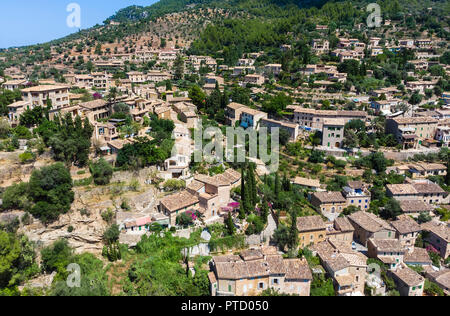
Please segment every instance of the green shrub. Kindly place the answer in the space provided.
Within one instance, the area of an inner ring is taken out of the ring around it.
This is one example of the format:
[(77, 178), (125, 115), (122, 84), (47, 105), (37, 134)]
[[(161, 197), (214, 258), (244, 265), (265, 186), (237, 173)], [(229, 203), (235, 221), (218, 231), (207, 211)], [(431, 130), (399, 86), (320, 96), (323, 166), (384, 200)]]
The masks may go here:
[(89, 169), (92, 175), (95, 184), (98, 185), (105, 185), (109, 184), (113, 174), (113, 169), (112, 167), (105, 159), (101, 158), (98, 162), (90, 164)]

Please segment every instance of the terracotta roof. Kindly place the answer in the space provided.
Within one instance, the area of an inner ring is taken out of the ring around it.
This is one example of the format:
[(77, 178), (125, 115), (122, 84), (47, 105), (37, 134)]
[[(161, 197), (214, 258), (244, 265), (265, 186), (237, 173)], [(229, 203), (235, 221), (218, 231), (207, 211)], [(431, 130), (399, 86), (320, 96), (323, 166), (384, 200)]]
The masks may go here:
[(259, 249), (247, 249), (249, 250), (242, 251), (240, 254), (241, 258), (245, 261), (257, 260), (265, 258), (261, 250)]
[(404, 218), (391, 222), (391, 224), (399, 234), (406, 234), (415, 232), (419, 232), (421, 231), (421, 227), (420, 226), (416, 221), (409, 217), (404, 217)]
[(217, 186), (227, 186), (232, 184), (239, 180), (241, 177), (240, 173), (234, 170), (228, 169), (222, 174), (218, 174), (214, 176), (209, 176), (201, 174), (199, 174), (195, 176), (195, 180), (201, 182), (212, 185)]
[(415, 247), (413, 252), (411, 253), (406, 253), (403, 260), (406, 264), (422, 263), (431, 265), (432, 264), (432, 260), (430, 258), (426, 249), (422, 248)]
[(408, 166), (412, 169), (413, 168), (419, 171), (426, 170), (424, 171), (442, 170), (446, 170), (447, 168), (445, 165), (437, 163), (414, 163), (416, 164), (411, 164)]
[(332, 271), (336, 272), (349, 267), (351, 265), (350, 264), (342, 254), (333, 254), (326, 260), (326, 264), (329, 266)]
[(195, 192), (196, 192), (201, 189), (204, 185), (203, 183), (195, 180), (193, 180), (189, 185), (187, 188), (187, 189), (192, 191)]
[(403, 269), (399, 269), (396, 271), (392, 272), (393, 275), (404, 282), (405, 283), (410, 287), (420, 285), (425, 279), (420, 275), (416, 272), (408, 267), (404, 267)]
[(433, 206), (430, 205), (422, 200), (402, 200), (404, 201), (399, 201), (400, 207), (402, 211), (406, 213), (427, 212), (432, 211), (434, 210)]
[(161, 200), (161, 204), (171, 212), (173, 212), (193, 205), (199, 203), (199, 201), (197, 197), (187, 191), (182, 191), (177, 193), (167, 196)]
[(396, 123), (400, 125), (405, 124), (413, 124), (436, 123), (439, 121), (435, 119), (430, 117), (399, 117), (393, 119)]
[(105, 106), (108, 103), (102, 99), (98, 99), (98, 100), (91, 101), (83, 103), (77, 104), (81, 107), (89, 109), (93, 109)]
[(154, 111), (155, 114), (159, 114), (164, 113), (171, 110), (170, 107), (163, 106), (161, 107), (155, 108)]
[(387, 189), (394, 195), (403, 195), (418, 194), (417, 190), (415, 188), (412, 184), (389, 184), (385, 186), (387, 187)]
[(450, 270), (448, 269), (444, 269), (446, 270), (440, 270), (442, 271), (428, 273), (435, 281), (444, 286), (448, 289), (450, 288)]
[(445, 224), (437, 224), (433, 222), (429, 222), (427, 223), (423, 223), (421, 226), (423, 230), (429, 231), (440, 237), (442, 239), (446, 241), (446, 242), (450, 242), (450, 227)]
[(298, 185), (311, 187), (315, 187), (319, 188), (320, 186), (320, 180), (316, 179), (311, 179), (300, 177), (296, 177), (294, 181), (293, 182)]
[(390, 230), (394, 230), (389, 225), (389, 224), (375, 215), (371, 213), (361, 211), (351, 214), (348, 218), (349, 220), (354, 223), (361, 227), (365, 230), (372, 233), (380, 231), (385, 229)]
[(228, 103), (227, 107), (232, 109), (236, 110), (243, 107), (247, 107), (245, 105), (238, 103), (233, 102), (229, 104)]
[(323, 123), (324, 125), (339, 126), (344, 126), (345, 124), (345, 123), (344, 119), (338, 118), (326, 118)]
[(60, 85), (39, 85), (41, 86), (36, 86), (20, 90), (23, 92), (42, 92), (58, 90), (67, 89), (68, 91), (69, 87), (68, 86)]
[(315, 192), (312, 196), (316, 198), (322, 203), (342, 203), (346, 202), (346, 200), (344, 196), (343, 196), (341, 192), (332, 192), (326, 191), (328, 192)]
[(208, 278), (211, 284), (217, 283), (217, 280), (215, 275), (214, 272), (209, 272), (208, 274)]
[(341, 286), (348, 286), (353, 284), (353, 276), (349, 274), (344, 274), (346, 275), (339, 275), (335, 277), (336, 282)]
[(217, 273), (217, 277), (220, 279), (226, 279), (235, 280), (245, 278), (247, 278), (249, 275), (248, 269), (246, 263), (243, 261), (240, 261), (236, 262), (215, 262), (215, 266)]
[(287, 260), (283, 260), (284, 265), (286, 269), (286, 274), (285, 278), (291, 280), (295, 279), (296, 280), (312, 280), (312, 274), (307, 261), (304, 259), (285, 259)]
[(355, 251), (351, 253), (343, 252), (340, 254), (348, 261), (351, 266), (356, 266), (363, 267), (367, 266), (367, 257), (363, 254)]
[(413, 186), (419, 194), (420, 193), (425, 193), (423, 194), (432, 193), (440, 193), (444, 194), (446, 193), (438, 184), (434, 183), (414, 183)]
[(378, 239), (370, 238), (369, 241), (376, 247), (377, 251), (386, 252), (404, 252), (403, 247), (399, 239)]
[(272, 274), (285, 274), (287, 279), (305, 279), (310, 280), (312, 279), (312, 275), (306, 260), (294, 259), (283, 259), (281, 255), (276, 254), (276, 249), (268, 248), (262, 248), (258, 249), (251, 249), (241, 252), (240, 256), (233, 255), (213, 257), (218, 279), (223, 279), (236, 280), (246, 278), (262, 277), (271, 275)]
[(287, 260), (284, 260), (281, 256), (277, 255), (270, 255), (266, 257), (266, 260), (269, 266), (269, 268), (272, 274), (286, 274), (287, 270), (287, 268), (285, 264), (283, 263)]
[(324, 222), (320, 216), (316, 215), (317, 216), (313, 216), (301, 217), (297, 218), (297, 228), (299, 232), (311, 231), (316, 230), (325, 230), (326, 228), (325, 222)]
[(339, 217), (334, 220), (335, 227), (344, 232), (349, 231), (353, 231), (355, 230), (353, 226), (351, 224), (347, 217)]

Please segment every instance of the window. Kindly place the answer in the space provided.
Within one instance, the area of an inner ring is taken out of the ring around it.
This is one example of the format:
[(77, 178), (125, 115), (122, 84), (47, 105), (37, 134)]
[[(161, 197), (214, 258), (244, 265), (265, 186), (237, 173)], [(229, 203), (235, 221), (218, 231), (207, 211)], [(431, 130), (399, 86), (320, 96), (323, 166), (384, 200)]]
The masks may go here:
[(258, 289), (264, 289), (264, 284), (265, 283), (262, 282), (258, 283)]

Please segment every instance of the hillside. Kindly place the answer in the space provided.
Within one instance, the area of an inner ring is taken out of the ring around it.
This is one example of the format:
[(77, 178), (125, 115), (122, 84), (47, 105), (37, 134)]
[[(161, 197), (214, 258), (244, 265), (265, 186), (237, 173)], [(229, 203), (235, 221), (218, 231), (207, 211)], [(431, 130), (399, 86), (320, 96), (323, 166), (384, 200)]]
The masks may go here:
[[(365, 11), (369, 0), (346, 1), (340, 0), (310, 0), (306, 1), (292, 0), (229, 0), (225, 1), (205, 0), (162, 0), (148, 7), (133, 6), (120, 10), (100, 25), (45, 44), (30, 46), (17, 49), (0, 51), (0, 72), (9, 67), (17, 67), (34, 78), (61, 77), (61, 71), (92, 71), (89, 59), (153, 48), (177, 48), (185, 50), (188, 54), (207, 55), (222, 59), (225, 64), (232, 65), (244, 53), (278, 48), (280, 44), (306, 42), (321, 34), (316, 32), (315, 25), (324, 24), (329, 26), (328, 37), (337, 29), (343, 34), (362, 40), (376, 34), (376, 30), (370, 29), (362, 33), (353, 26), (357, 24), (365, 24), (369, 13)], [(450, 2), (443, 0), (379, 0), (384, 20), (391, 19), (404, 26), (409, 23), (420, 24), (422, 27), (411, 32), (408, 27), (408, 36), (416, 38), (422, 36), (427, 29), (442, 38), (448, 38), (448, 18), (450, 10)], [(398, 30), (395, 36), (402, 37), (406, 35), (403, 30)], [(51, 65), (60, 64), (60, 70), (55, 70)], [(426, 9), (433, 7), (431, 13)], [(280, 59), (281, 55), (273, 58)]]

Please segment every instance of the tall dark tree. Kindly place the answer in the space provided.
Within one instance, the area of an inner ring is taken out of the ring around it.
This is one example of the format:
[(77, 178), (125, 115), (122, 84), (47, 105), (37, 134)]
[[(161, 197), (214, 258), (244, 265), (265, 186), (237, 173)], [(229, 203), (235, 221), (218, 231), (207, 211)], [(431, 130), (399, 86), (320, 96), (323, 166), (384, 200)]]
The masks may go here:
[(227, 231), (230, 236), (235, 234), (236, 229), (234, 225), (232, 217), (231, 212), (229, 212), (225, 222)]
[(174, 62), (174, 77), (176, 80), (180, 80), (183, 79), (184, 71), (184, 60), (182, 56), (183, 55), (178, 54)]
[(297, 216), (295, 211), (293, 210), (291, 210), (291, 224), (289, 230), (289, 238), (287, 246), (291, 252), (295, 250), (297, 248), (298, 244), (298, 237), (297, 220)]

